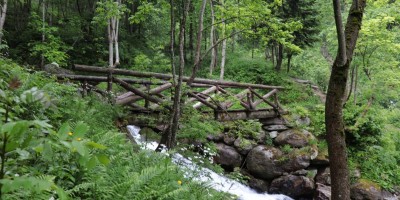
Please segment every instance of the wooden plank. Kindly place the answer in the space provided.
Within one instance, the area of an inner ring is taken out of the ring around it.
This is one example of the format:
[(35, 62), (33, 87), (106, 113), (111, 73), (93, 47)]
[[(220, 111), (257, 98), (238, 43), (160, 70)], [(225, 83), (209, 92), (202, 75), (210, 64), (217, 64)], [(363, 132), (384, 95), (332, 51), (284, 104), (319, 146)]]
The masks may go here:
[[(240, 104), (248, 110), (250, 110), (250, 108), (246, 103), (242, 101), (243, 98), (247, 96), (247, 94), (249, 91), (249, 89), (246, 89), (237, 94), (233, 96), (236, 99), (240, 101)], [(220, 104), (223, 109), (227, 109), (234, 105), (234, 102), (232, 101), (228, 101)], [(220, 88), (219, 87), (220, 91), (223, 91), (223, 93), (228, 94), (228, 92), (227, 91)]]
[(281, 111), (277, 112), (271, 109), (266, 109), (262, 110), (251, 111), (245, 110), (237, 110), (224, 112), (222, 111), (217, 111), (215, 116), (217, 120), (222, 121), (242, 120), (253, 119), (261, 119), (274, 118), (281, 114), (285, 113), (285, 111)]
[[(254, 102), (252, 106), (255, 108), (255, 107), (264, 101), (264, 102), (267, 101), (268, 103), (267, 98), (268, 98), (272, 96), (273, 95), (279, 91), (276, 89), (274, 89), (265, 95), (261, 97), (258, 98), (262, 98), (261, 99)], [(274, 108), (276, 107), (274, 106), (273, 106)]]
[[(217, 90), (217, 87), (215, 86), (213, 86), (199, 93), (204, 94), (208, 94), (213, 92)], [(186, 104), (192, 102), (196, 100), (195, 98), (190, 98), (184, 103)]]
[[(79, 81), (86, 81), (84, 80), (91, 82), (107, 82), (107, 77), (105, 76), (95, 76), (81, 75), (77, 75), (59, 74), (54, 75), (59, 79), (67, 79)], [(141, 79), (123, 78), (119, 78), (122, 80), (128, 83), (133, 84), (143, 84), (158, 85), (162, 85), (166, 83), (168, 83), (168, 81), (164, 81), (162, 80), (154, 81)], [(202, 86), (205, 87), (209, 85), (207, 85)]]
[[(142, 97), (138, 95), (134, 95), (136, 94), (132, 92), (128, 95), (127, 94), (129, 93), (125, 93), (125, 94), (118, 97), (117, 96), (116, 103), (117, 104), (122, 105), (126, 105), (134, 102), (141, 99)], [(148, 93), (148, 94), (153, 95), (157, 94), (172, 87), (172, 83), (169, 83), (169, 82), (165, 84), (155, 88), (151, 89)]]
[(163, 100), (153, 96), (149, 95), (144, 92), (133, 87), (129, 84), (115, 77), (113, 77), (114, 82), (115, 82), (127, 90), (132, 92), (141, 97), (154, 103), (155, 103), (159, 104), (163, 102)]
[[(262, 97), (262, 96), (252, 89), (250, 89), (251, 92), (266, 103), (275, 109), (278, 108), (277, 105), (276, 105), (272, 103), (266, 99)], [(255, 106), (254, 108), (252, 104), (252, 106), (255, 110)]]
[[(168, 74), (155, 73), (149, 72), (140, 72), (131, 70), (111, 68), (99, 67), (75, 64), (74, 70), (89, 72), (101, 73), (106, 74), (112, 73), (115, 75), (124, 75), (137, 77), (150, 78), (156, 78), (161, 79), (168, 80), (172, 79), (172, 75)], [(227, 81), (215, 80), (199, 78), (195, 78), (193, 82), (194, 83), (204, 84), (219, 85), (227, 87), (249, 88), (248, 87), (260, 89), (285, 89), (280, 86), (270, 86), (258, 84), (244, 83), (235, 82), (231, 81)], [(186, 82), (191, 78), (189, 77), (183, 77), (183, 81)]]
[(214, 110), (218, 109), (216, 108), (218, 107), (214, 105), (204, 99), (203, 99), (197, 95), (192, 92), (188, 92), (187, 94), (192, 97), (193, 97), (200, 102), (209, 107), (213, 109)]

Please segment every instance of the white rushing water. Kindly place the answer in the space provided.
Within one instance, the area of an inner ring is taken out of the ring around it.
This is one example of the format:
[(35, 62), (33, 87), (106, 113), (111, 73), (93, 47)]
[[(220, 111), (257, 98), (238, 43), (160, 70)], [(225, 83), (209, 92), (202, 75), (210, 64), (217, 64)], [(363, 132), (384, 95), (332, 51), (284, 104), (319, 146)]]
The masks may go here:
[[(262, 194), (258, 193), (254, 190), (236, 181), (227, 178), (214, 172), (209, 169), (198, 166), (188, 159), (184, 158), (182, 155), (175, 153), (172, 157), (173, 162), (183, 169), (193, 173), (197, 175), (195, 176), (187, 174), (188, 177), (192, 177), (196, 181), (209, 183), (214, 189), (220, 191), (225, 192), (236, 195), (242, 200), (293, 200), (293, 199), (284, 195), (278, 195)], [(140, 128), (130, 124), (127, 128), (129, 132), (134, 139), (142, 148), (147, 149), (155, 150), (158, 145), (156, 142), (144, 142), (139, 134)]]

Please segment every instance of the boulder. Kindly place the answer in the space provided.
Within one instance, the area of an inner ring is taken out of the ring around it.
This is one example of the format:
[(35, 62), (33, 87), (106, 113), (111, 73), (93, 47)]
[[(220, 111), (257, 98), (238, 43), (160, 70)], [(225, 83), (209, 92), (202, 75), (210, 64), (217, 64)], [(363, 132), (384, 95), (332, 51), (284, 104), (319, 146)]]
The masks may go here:
[(317, 174), (315, 178), (316, 183), (323, 184), (321, 185), (326, 185), (330, 186), (331, 185), (330, 172), (330, 168), (328, 167), (324, 168), (321, 168), (319, 169)]
[(309, 132), (305, 130), (290, 129), (282, 132), (278, 134), (274, 141), (279, 145), (285, 145), (287, 144), (293, 147), (299, 148), (307, 146), (311, 140), (315, 139), (315, 137)]
[(279, 161), (283, 154), (279, 149), (262, 145), (259, 145), (252, 149), (247, 156), (247, 160), (246, 165), (249, 172), (255, 177), (263, 179), (270, 180), (279, 176), (285, 171), (279, 166)]
[(268, 192), (269, 187), (269, 183), (267, 181), (255, 178), (251, 178), (248, 182), (249, 187), (255, 190), (260, 193), (263, 193)]
[(382, 193), (380, 188), (377, 184), (370, 181), (364, 179), (360, 179), (359, 181), (351, 186), (351, 199), (354, 200), (372, 200), (383, 199), (383, 197), (381, 196), (381, 192)]
[(292, 172), (303, 169), (307, 168), (310, 164), (310, 157), (307, 152), (303, 152), (302, 150), (296, 149), (289, 153), (289, 155), (285, 155), (284, 157), (280, 159), (280, 165), (283, 170), (287, 172)]
[(224, 137), (224, 135), (225, 134), (221, 133), (217, 135), (208, 135), (206, 139), (209, 141), (211, 141), (217, 143), (222, 142)]
[(287, 126), (283, 125), (265, 125), (267, 126), (263, 126), (263, 129), (267, 131), (284, 131), (289, 129)]
[(278, 131), (271, 131), (270, 133), (269, 131), (269, 136), (273, 139), (277, 137), (278, 135)]
[(326, 150), (324, 151), (318, 151), (318, 152), (317, 156), (313, 159), (312, 158), (311, 164), (314, 165), (328, 166), (329, 164), (329, 160), (328, 151)]
[(265, 144), (267, 137), (267, 135), (264, 131), (260, 133), (257, 137), (257, 138), (254, 139), (256, 140), (258, 144)]
[(311, 121), (309, 117), (307, 117), (295, 116), (294, 119), (297, 126), (309, 126), (311, 123)]
[(330, 200), (331, 198), (331, 188), (332, 187), (321, 184), (317, 183), (316, 185), (316, 189), (314, 193), (314, 198), (312, 199), (317, 200)]
[(233, 170), (234, 167), (240, 167), (242, 162), (242, 158), (240, 154), (236, 151), (234, 147), (229, 146), (222, 143), (218, 143), (216, 144), (217, 150), (217, 156), (214, 157), (214, 162), (229, 170)]
[(224, 134), (223, 138), (223, 142), (226, 144), (231, 146), (232, 145), (233, 145), (236, 139), (236, 138), (228, 134)]
[(269, 118), (267, 119), (260, 119), (260, 123), (262, 123), (264, 125), (286, 125), (287, 123), (287, 121), (283, 118)]
[(247, 155), (250, 151), (256, 144), (253, 140), (250, 140), (242, 138), (237, 138), (234, 143), (234, 145), (240, 154), (245, 155)]
[(270, 187), (269, 192), (273, 194), (284, 194), (291, 197), (295, 199), (299, 199), (301, 197), (308, 197), (313, 195), (314, 189), (315, 188), (314, 183), (312, 180), (304, 176), (286, 175), (288, 176), (283, 176), (273, 180), (271, 183)]

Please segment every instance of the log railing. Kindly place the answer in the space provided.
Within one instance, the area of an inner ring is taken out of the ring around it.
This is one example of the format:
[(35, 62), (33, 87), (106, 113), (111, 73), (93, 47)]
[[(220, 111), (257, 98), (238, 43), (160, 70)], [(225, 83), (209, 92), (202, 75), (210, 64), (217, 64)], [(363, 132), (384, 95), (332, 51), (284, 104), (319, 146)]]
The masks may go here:
[[(184, 103), (196, 109), (201, 109), (205, 112), (214, 112), (215, 117), (220, 120), (261, 118), (274, 117), (285, 112), (280, 105), (278, 99), (278, 93), (285, 88), (278, 86), (272, 86), (257, 84), (215, 80), (199, 78), (195, 78), (189, 89), (185, 91), (188, 98)], [(127, 92), (118, 96), (115, 101), (117, 104), (129, 106), (138, 111), (154, 111), (166, 102), (172, 99), (166, 99), (165, 92), (172, 92), (168, 90), (174, 86), (171, 82), (173, 76), (169, 74), (165, 74), (148, 72), (141, 72), (124, 69), (106, 68), (82, 65), (75, 65), (75, 71), (90, 73), (92, 75), (70, 75), (60, 74), (55, 76), (60, 79), (67, 79), (81, 81), (83, 84), (85, 93), (88, 84), (110, 81), (108, 77), (111, 73), (112, 82), (119, 85), (127, 91)], [(190, 77), (183, 77), (184, 82), (188, 81)], [(139, 101), (144, 100), (144, 106)], [(142, 85), (135, 87), (133, 84)]]

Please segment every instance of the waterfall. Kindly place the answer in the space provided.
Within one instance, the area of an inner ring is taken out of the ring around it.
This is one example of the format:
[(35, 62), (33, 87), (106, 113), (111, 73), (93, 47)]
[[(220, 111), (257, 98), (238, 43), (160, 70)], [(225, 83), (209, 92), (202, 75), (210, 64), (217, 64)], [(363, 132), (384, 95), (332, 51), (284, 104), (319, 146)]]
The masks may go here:
[[(258, 193), (254, 190), (245, 185), (218, 174), (206, 168), (197, 165), (188, 159), (184, 158), (181, 154), (176, 153), (172, 155), (172, 161), (182, 169), (189, 172), (196, 172), (196, 176), (191, 177), (189, 173), (185, 175), (192, 178), (197, 181), (202, 182), (210, 183), (211, 187), (216, 190), (236, 195), (242, 200), (293, 200), (293, 199), (284, 195), (271, 195), (266, 193), (262, 194)], [(128, 125), (127, 128), (129, 132), (134, 139), (136, 143), (144, 149), (148, 149), (155, 150), (158, 146), (157, 142), (144, 142), (139, 134), (140, 128), (136, 126), (132, 125)]]

